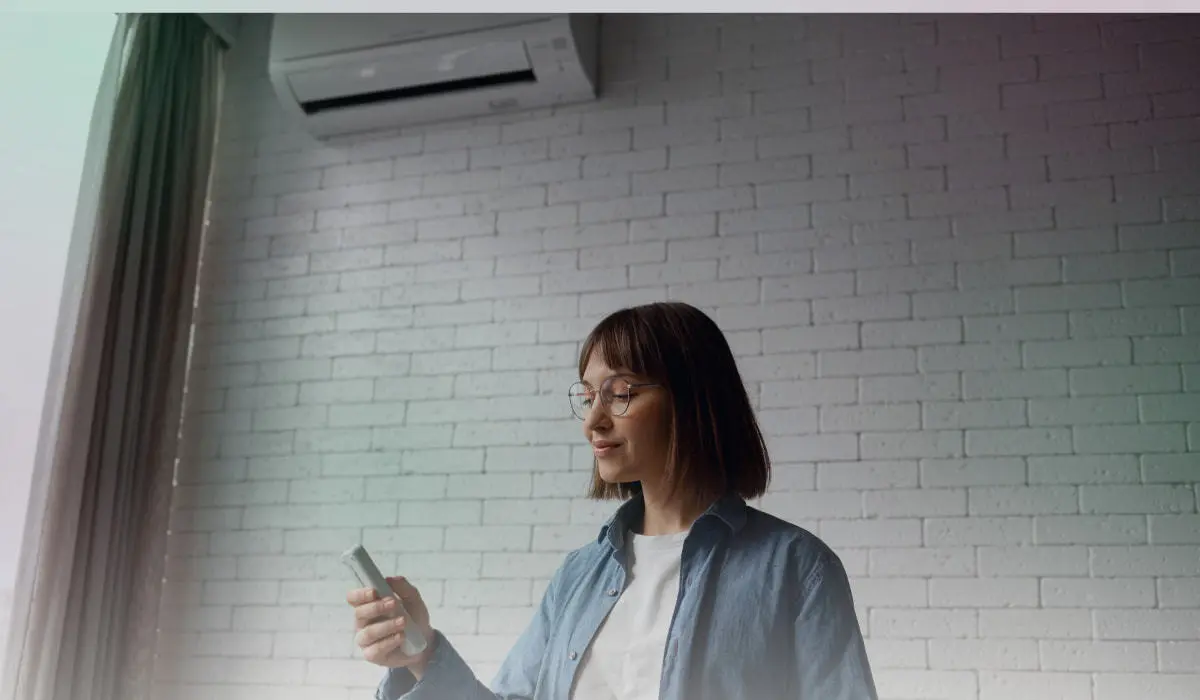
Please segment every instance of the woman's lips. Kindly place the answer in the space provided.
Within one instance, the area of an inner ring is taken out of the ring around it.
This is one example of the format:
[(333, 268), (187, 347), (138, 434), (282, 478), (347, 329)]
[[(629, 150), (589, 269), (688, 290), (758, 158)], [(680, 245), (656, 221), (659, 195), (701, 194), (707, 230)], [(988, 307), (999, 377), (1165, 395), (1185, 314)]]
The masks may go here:
[(612, 453), (621, 447), (620, 443), (604, 442), (600, 442), (598, 443), (593, 443), (593, 452), (596, 457), (604, 457)]

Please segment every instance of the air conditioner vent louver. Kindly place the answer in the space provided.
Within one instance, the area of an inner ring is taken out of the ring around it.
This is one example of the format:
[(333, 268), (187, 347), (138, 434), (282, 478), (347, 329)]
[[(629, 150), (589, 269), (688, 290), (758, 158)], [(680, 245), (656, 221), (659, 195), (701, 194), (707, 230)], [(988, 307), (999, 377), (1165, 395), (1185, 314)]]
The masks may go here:
[(271, 35), (270, 76), (282, 105), (311, 132), (320, 137), (466, 119), (499, 112), (582, 102), (596, 98), (597, 16), (593, 15), (448, 15), (276, 14)]

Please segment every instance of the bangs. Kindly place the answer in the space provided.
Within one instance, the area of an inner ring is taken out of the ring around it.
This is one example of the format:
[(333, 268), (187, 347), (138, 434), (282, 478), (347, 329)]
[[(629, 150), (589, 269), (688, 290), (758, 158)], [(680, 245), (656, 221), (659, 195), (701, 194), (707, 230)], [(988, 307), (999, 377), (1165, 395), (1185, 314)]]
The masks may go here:
[(622, 368), (636, 374), (660, 381), (667, 381), (660, 345), (654, 336), (653, 329), (641, 308), (621, 310), (609, 316), (593, 329), (581, 347), (578, 370), (581, 381), (592, 356), (595, 352), (612, 369)]

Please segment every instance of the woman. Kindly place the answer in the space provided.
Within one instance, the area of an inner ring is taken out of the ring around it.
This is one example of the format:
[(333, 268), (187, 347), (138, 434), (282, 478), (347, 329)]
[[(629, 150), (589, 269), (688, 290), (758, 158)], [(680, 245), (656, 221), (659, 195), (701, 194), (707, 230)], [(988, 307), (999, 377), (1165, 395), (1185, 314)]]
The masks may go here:
[[(657, 303), (617, 311), (602, 321), (582, 344), (579, 382), (570, 389), (572, 407), (595, 454), (590, 497), (626, 500), (590, 543), (568, 554), (547, 588), (537, 613), (508, 656), (490, 689), (479, 682), (448, 640), (435, 631), (417, 589), (402, 578), (389, 579), (412, 619), (377, 622), (388, 609), (369, 588), (351, 591), (346, 599), (355, 608), (356, 641), (367, 660), (389, 669), (375, 696), (380, 700), (532, 699), (537, 700), (735, 700), (814, 699), (875, 700), (876, 693), (843, 564), (823, 542), (807, 531), (748, 506), (745, 501), (765, 493), (769, 478), (768, 453), (730, 348), (716, 324), (700, 310), (682, 303)], [(422, 654), (408, 658), (400, 650), (406, 624), (417, 624), (431, 642)]]

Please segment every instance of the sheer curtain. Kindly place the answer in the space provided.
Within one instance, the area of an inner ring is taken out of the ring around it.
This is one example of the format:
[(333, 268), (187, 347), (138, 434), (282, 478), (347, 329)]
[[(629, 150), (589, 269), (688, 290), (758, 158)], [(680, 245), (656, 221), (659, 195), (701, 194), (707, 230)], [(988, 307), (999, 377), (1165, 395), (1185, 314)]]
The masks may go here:
[(14, 601), (0, 700), (133, 700), (150, 696), (168, 514), (187, 366), (196, 279), (220, 96), (223, 45), (206, 24), (191, 13), (123, 16), (114, 35), (93, 120), (76, 219), (75, 238), (90, 241), (68, 264), (68, 278), (83, 283), (64, 295)]

